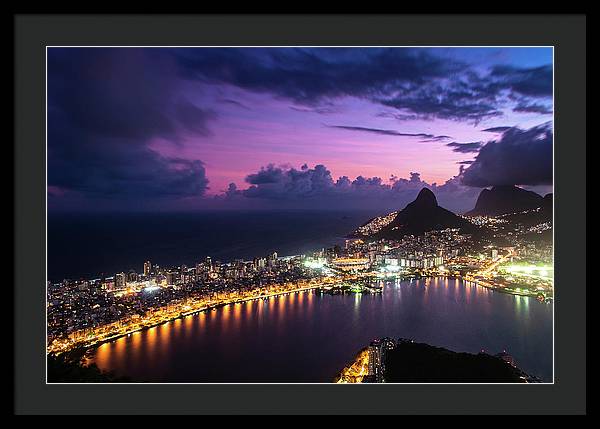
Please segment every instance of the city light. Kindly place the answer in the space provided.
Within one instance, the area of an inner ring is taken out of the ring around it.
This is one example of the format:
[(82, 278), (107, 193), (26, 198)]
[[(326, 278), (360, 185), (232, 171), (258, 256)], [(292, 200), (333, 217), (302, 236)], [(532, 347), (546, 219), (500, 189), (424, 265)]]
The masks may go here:
[[(48, 353), (60, 353), (78, 347), (87, 347), (189, 315), (229, 305), (314, 289), (333, 294), (382, 294), (385, 279), (408, 280), (441, 276), (459, 278), (470, 284), (523, 296), (532, 296), (547, 303), (553, 296), (553, 266), (547, 263), (549, 258), (532, 244), (523, 245), (518, 242), (508, 247), (499, 247), (487, 242), (477, 243), (457, 228), (429, 231), (420, 236), (409, 235), (396, 240), (347, 240), (345, 249), (335, 248), (323, 249), (306, 256), (278, 257), (276, 253), (249, 261), (213, 262), (209, 257), (190, 268), (184, 265), (164, 267), (145, 261), (142, 275), (132, 270), (93, 280), (63, 281), (48, 291)], [(526, 258), (519, 256), (521, 248)]]
[(309, 261), (304, 262), (304, 264), (307, 268), (316, 269), (323, 269), (324, 267), (324, 263), (322, 262), (307, 260)]
[(523, 273), (531, 275), (538, 272), (538, 275), (544, 277), (548, 277), (550, 272), (553, 271), (553, 266), (522, 265), (510, 265), (503, 268), (508, 272), (513, 274), (516, 273)]

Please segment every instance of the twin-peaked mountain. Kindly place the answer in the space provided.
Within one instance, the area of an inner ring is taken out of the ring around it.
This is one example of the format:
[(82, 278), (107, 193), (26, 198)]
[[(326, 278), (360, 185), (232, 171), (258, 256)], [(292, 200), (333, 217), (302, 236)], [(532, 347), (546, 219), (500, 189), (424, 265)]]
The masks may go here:
[[(461, 233), (470, 234), (480, 233), (485, 235), (490, 230), (478, 227), (465, 218), (439, 206), (436, 197), (430, 189), (422, 188), (416, 199), (407, 205), (403, 210), (371, 219), (354, 231), (353, 236), (380, 239), (398, 239), (406, 235), (421, 235), (429, 231), (450, 228), (459, 228)], [(528, 227), (552, 220), (553, 195), (549, 194), (544, 197), (536, 193), (514, 186), (496, 186), (491, 189), (483, 189), (480, 194), (475, 208), (464, 215), (469, 216), (501, 216), (512, 225), (518, 224)]]
[(510, 185), (511, 186), (495, 186), (490, 189), (483, 189), (478, 198), (474, 209), (466, 213), (467, 216), (497, 216), (512, 213), (516, 213), (541, 207), (549, 202), (550, 207), (552, 206), (551, 199), (551, 194), (544, 197), (534, 192)]
[(465, 219), (456, 215), (450, 211), (439, 206), (436, 198), (432, 191), (424, 187), (419, 193), (416, 199), (410, 203), (394, 217), (390, 219), (388, 214), (388, 222), (385, 221), (386, 216), (372, 219), (362, 226), (355, 232), (355, 235), (362, 236), (369, 236), (375, 238), (398, 239), (406, 235), (421, 235), (428, 231), (435, 230), (440, 230), (448, 228), (460, 228), (462, 233), (473, 233), (477, 228), (471, 223)]

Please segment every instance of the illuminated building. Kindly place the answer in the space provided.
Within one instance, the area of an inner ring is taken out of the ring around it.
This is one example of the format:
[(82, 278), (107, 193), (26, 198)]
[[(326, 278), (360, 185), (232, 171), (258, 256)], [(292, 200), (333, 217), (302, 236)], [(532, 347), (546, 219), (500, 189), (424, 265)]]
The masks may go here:
[(277, 260), (277, 252), (273, 252), (268, 258), (267, 260), (267, 264), (269, 268), (270, 269), (274, 268), (276, 264)]
[(144, 276), (149, 276), (151, 272), (152, 268), (151, 262), (149, 261), (145, 261), (143, 267), (143, 272)]
[[(424, 269), (437, 267), (444, 264), (444, 258), (441, 256), (424, 256), (410, 255), (405, 258), (400, 258), (395, 261), (397, 261), (396, 265), (405, 268), (424, 268)], [(394, 265), (393, 263), (386, 265)]]
[(178, 273), (172, 272), (167, 272), (166, 275), (166, 280), (168, 285), (172, 285), (176, 284), (177, 274)]
[(115, 288), (118, 289), (124, 289), (126, 286), (127, 280), (126, 276), (124, 272), (119, 273), (115, 274)]
[(264, 269), (266, 264), (266, 259), (264, 258), (254, 258), (253, 262), (253, 266), (255, 270), (259, 271)]
[(203, 272), (204, 268), (202, 264), (201, 263), (197, 263), (195, 269), (195, 273), (198, 279), (200, 277)]
[(370, 262), (368, 258), (337, 258), (332, 261), (333, 267), (342, 271), (356, 271), (368, 269), (370, 266)]

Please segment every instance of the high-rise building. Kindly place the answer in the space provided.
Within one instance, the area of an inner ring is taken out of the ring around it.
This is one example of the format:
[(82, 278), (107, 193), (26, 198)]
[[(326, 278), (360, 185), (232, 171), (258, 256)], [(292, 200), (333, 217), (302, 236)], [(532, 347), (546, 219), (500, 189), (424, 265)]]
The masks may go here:
[(151, 272), (152, 266), (150, 261), (146, 261), (145, 263), (144, 261), (143, 272), (144, 276), (149, 276)]
[(258, 258), (258, 257), (253, 259), (253, 266), (256, 271), (260, 271), (264, 269), (266, 265), (266, 261), (267, 262), (265, 258)]
[(127, 278), (125, 273), (123, 272), (115, 274), (115, 288), (118, 289), (122, 289), (126, 287)]
[(166, 280), (168, 285), (174, 285), (176, 284), (177, 274), (176, 272), (167, 272), (166, 275)]
[(267, 266), (271, 269), (276, 266), (277, 260), (277, 254), (278, 253), (274, 252), (272, 254), (268, 256), (267, 261)]
[(201, 263), (197, 263), (195, 267), (195, 273), (198, 279), (200, 277), (204, 270), (204, 268), (202, 264)]

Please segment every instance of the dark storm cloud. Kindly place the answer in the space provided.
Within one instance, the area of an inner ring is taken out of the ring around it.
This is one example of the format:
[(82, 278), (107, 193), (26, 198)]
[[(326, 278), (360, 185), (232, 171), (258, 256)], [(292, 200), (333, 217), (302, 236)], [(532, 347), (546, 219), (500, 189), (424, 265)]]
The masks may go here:
[(148, 53), (141, 50), (50, 48), (48, 54), (48, 103), (50, 107), (59, 109), (65, 113), (73, 125), (93, 135), (141, 139), (156, 135), (168, 137), (175, 133), (174, 125), (165, 112), (162, 106), (168, 99), (173, 89), (171, 81), (162, 78), (161, 74), (168, 72), (169, 62), (158, 53)]
[(437, 118), (476, 122), (501, 114), (498, 105), (498, 96), (503, 87), (499, 80), (510, 81), (506, 85), (518, 86), (519, 78), (493, 75), (483, 78), (472, 71), (462, 62), (441, 58), (423, 50), (406, 49), (368, 49), (357, 51), (342, 49), (179, 49), (175, 53), (185, 77), (207, 82), (223, 82), (254, 91), (271, 93), (278, 97), (290, 99), (299, 104), (313, 107), (339, 97), (353, 96), (367, 99), (398, 109), (398, 118)]
[(552, 156), (553, 134), (550, 123), (548, 123), (525, 130), (515, 128), (505, 131), (500, 139), (496, 141), (491, 141), (482, 146), (473, 163), (463, 171), (461, 177), (463, 185), (478, 187), (484, 187), (496, 185), (547, 185), (552, 184)]
[(407, 83), (420, 84), (431, 78), (441, 77), (464, 68), (461, 64), (440, 59), (423, 51), (407, 49), (382, 49), (360, 50), (336, 49), (182, 49), (175, 51), (185, 77), (205, 81), (224, 82), (255, 91), (268, 92), (304, 104), (313, 105), (325, 99), (348, 95), (363, 96), (385, 92), (386, 88)]
[(455, 90), (449, 86), (430, 84), (406, 91), (400, 91), (398, 95), (391, 98), (384, 98), (378, 99), (381, 103), (407, 113), (410, 119), (418, 118), (431, 119), (437, 118), (458, 121), (478, 123), (483, 120), (503, 115), (499, 108), (499, 104), (494, 94), (478, 93), (461, 89)]
[(48, 48), (48, 185), (59, 189), (66, 195), (72, 191), (85, 196), (117, 197), (134, 195), (139, 198), (152, 197), (201, 196), (207, 188), (208, 181), (201, 161), (166, 157), (151, 149), (149, 145), (152, 139), (157, 138), (176, 143), (182, 138), (182, 132), (204, 135), (208, 133), (207, 123), (215, 114), (176, 97), (175, 65), (171, 57), (160, 51), (129, 49), (69, 49)]
[(531, 104), (523, 103), (519, 103), (512, 111), (519, 112), (533, 113), (546, 114), (552, 114), (552, 108), (544, 105), (535, 103)]
[(356, 50), (339, 48), (317, 49), (263, 49), (179, 49), (174, 51), (184, 77), (190, 79), (231, 84), (248, 90), (268, 93), (291, 100), (298, 104), (311, 107), (318, 113), (322, 103), (346, 96), (360, 97), (396, 109), (395, 117), (400, 120), (437, 118), (476, 123), (486, 119), (502, 115), (502, 108), (511, 97), (538, 98), (552, 95), (552, 67), (520, 68), (501, 66), (494, 66), (489, 73), (477, 72), (465, 63), (447, 58), (442, 58), (422, 49), (377, 48)]
[(540, 67), (530, 68), (520, 68), (504, 65), (493, 67), (490, 75), (499, 87), (510, 89), (516, 93), (527, 96), (544, 97), (551, 97), (553, 92), (553, 70), (552, 65), (545, 65)]
[(137, 199), (185, 196), (201, 196), (207, 188), (208, 182), (202, 162), (198, 160), (191, 160), (166, 157), (130, 139), (108, 138), (101, 136), (90, 136), (83, 130), (67, 126), (56, 117), (49, 112), (48, 145), (48, 184), (63, 190), (67, 195), (70, 190), (88, 197), (124, 197), (131, 196)]
[(421, 141), (441, 141), (452, 138), (449, 136), (442, 135), (438, 136), (434, 135), (425, 133), (405, 133), (394, 130), (383, 129), (363, 127), (353, 126), (331, 125), (327, 125), (328, 127), (342, 129), (352, 131), (365, 132), (383, 135), (396, 136), (416, 137), (422, 139)]
[(482, 145), (482, 142), (475, 142), (465, 143), (455, 142), (452, 142), (445, 145), (451, 147), (454, 152), (463, 153), (474, 153), (478, 152)]

